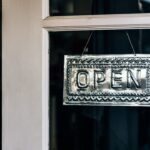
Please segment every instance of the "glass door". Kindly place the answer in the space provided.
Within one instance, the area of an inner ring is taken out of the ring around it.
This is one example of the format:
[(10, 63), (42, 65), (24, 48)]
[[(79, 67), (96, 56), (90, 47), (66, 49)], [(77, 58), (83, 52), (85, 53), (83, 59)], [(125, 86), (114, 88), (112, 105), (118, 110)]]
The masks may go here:
[[(51, 143), (50, 148), (60, 150), (117, 150), (126, 150), (130, 149), (137, 150), (141, 150), (150, 149), (149, 145), (150, 141), (149, 137), (150, 123), (149, 125), (150, 110), (149, 108), (129, 107), (118, 107), (86, 106), (63, 106), (63, 83), (64, 59), (64, 55), (81, 55), (86, 42), (91, 32), (89, 31), (85, 32), (81, 31), (79, 32), (66, 32), (50, 33), (51, 44), (50, 53), (50, 111), (50, 135)], [(105, 55), (110, 54), (134, 54), (126, 34), (127, 31), (131, 39), (134, 47), (137, 53), (147, 54), (150, 53), (149, 30), (115, 30), (113, 31), (94, 31), (90, 41), (88, 45), (88, 51), (85, 52), (85, 54)]]
[[(136, 53), (145, 54), (150, 54), (150, 44), (149, 40), (150, 24), (145, 25), (144, 15), (149, 17), (150, 3), (148, 0), (133, 0), (132, 2), (128, 0), (124, 1), (114, 0), (105, 1), (103, 0), (97, 1), (93, 0), (83, 1), (75, 1), (69, 0), (65, 1), (61, 0), (50, 0), (50, 11), (51, 16), (45, 19), (43, 27), (49, 31), (49, 47), (50, 51), (49, 56), (49, 127), (49, 136), (50, 142), (49, 149), (52, 150), (124, 150), (146, 150), (150, 149), (150, 119), (149, 121), (150, 113), (150, 109), (143, 107), (122, 107), (82, 106), (63, 106), (63, 89), (64, 55), (81, 55), (91, 33), (92, 35), (87, 46), (87, 50), (85, 54), (103, 55), (112, 54), (132, 54), (133, 52), (130, 42), (126, 34), (127, 32), (129, 34), (131, 41)], [(116, 26), (111, 21), (105, 26), (103, 24), (103, 19), (108, 17), (114, 21), (120, 14), (125, 14), (119, 17), (117, 23), (120, 24)], [(89, 26), (88, 17), (92, 18), (97, 17), (102, 21), (97, 25), (96, 21)], [(124, 22), (121, 26), (119, 21), (125, 17), (129, 23), (127, 24)], [(129, 22), (131, 16), (137, 18), (137, 22)], [(75, 22), (75, 28), (71, 22)], [(141, 21), (138, 25), (138, 18)], [(84, 24), (82, 18), (86, 20)], [(116, 16), (110, 15), (112, 14), (116, 14)], [(64, 24), (60, 24), (64, 21)]]

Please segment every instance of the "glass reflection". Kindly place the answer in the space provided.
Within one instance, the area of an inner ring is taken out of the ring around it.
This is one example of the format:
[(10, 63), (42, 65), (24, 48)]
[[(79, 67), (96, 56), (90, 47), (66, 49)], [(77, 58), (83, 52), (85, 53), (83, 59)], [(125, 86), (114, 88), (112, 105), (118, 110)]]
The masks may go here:
[[(72, 106), (62, 106), (63, 98), (63, 67), (64, 55), (69, 55), (82, 54), (84, 47), (91, 32), (66, 32), (50, 33), (51, 52), (50, 55), (50, 144), (50, 149), (53, 150), (150, 150), (150, 108), (122, 107), (102, 107)], [(133, 52), (127, 37), (126, 34), (126, 31), (122, 30), (122, 31), (94, 31), (88, 46), (88, 51), (84, 54), (129, 54), (133, 53)], [(150, 53), (150, 44), (149, 40), (150, 30), (131, 30), (127, 32), (128, 32), (134, 47), (137, 53)]]
[(99, 14), (111, 14), (130, 13), (146, 13), (150, 12), (150, 0), (51, 0), (50, 3), (50, 13), (52, 16), (71, 15), (82, 15)]

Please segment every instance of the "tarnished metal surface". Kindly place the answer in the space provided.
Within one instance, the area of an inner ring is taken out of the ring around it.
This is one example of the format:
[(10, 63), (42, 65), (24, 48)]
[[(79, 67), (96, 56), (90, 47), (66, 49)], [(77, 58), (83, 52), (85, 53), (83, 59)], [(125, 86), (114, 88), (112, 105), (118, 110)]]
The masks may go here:
[(95, 56), (91, 55), (86, 55), (82, 56), (65, 56), (64, 61), (65, 59), (64, 66), (64, 105), (94, 105), (94, 106), (98, 105), (109, 106), (107, 105), (122, 106), (150, 106), (150, 55), (135, 55), (137, 56), (129, 55), (99, 55)]

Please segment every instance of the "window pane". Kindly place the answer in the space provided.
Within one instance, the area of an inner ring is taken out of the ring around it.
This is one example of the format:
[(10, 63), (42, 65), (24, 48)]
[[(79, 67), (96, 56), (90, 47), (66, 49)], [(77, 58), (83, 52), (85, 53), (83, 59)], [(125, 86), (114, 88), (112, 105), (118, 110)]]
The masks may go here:
[(146, 13), (150, 12), (150, 0), (51, 0), (50, 3), (50, 13), (52, 16), (71, 15), (83, 15), (100, 14), (113, 14), (132, 13)]
[[(85, 32), (62, 32), (50, 33), (50, 41), (51, 45), (50, 52), (50, 142), (50, 146), (51, 150), (128, 150), (146, 150), (150, 149), (150, 108), (126, 107), (110, 107), (70, 106), (63, 106), (63, 73), (64, 55), (81, 55), (84, 47), (90, 35), (91, 31)], [(150, 36), (150, 30), (133, 30), (127, 31), (121, 30), (123, 31), (94, 31), (88, 46), (88, 51), (84, 54), (132, 54), (133, 52), (125, 32), (128, 32), (130, 36), (133, 45), (137, 53), (150, 54), (150, 44), (149, 40)]]

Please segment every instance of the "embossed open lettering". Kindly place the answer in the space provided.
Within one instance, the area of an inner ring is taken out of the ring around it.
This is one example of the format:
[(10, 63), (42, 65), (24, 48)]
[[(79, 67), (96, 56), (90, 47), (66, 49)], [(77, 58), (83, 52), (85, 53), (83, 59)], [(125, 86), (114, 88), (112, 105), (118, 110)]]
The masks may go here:
[(87, 56), (82, 57), (78, 56), (65, 56), (66, 67), (65, 71), (64, 78), (67, 77), (65, 81), (64, 90), (64, 104), (69, 105), (91, 105), (95, 104), (104, 105), (131, 105), (129, 104), (145, 105), (149, 103), (150, 97), (150, 57), (145, 57), (141, 56), (137, 57), (131, 56), (126, 57), (120, 56), (113, 57), (107, 56), (92, 56)]

